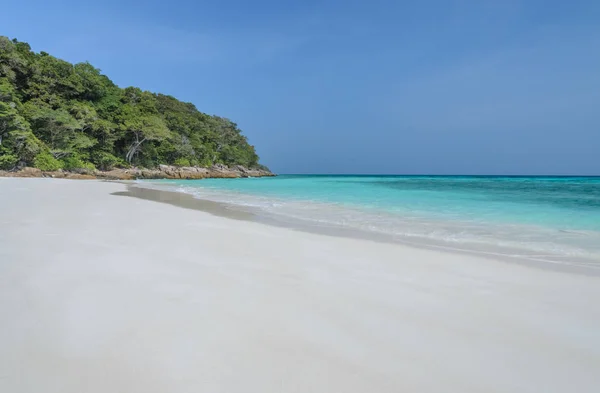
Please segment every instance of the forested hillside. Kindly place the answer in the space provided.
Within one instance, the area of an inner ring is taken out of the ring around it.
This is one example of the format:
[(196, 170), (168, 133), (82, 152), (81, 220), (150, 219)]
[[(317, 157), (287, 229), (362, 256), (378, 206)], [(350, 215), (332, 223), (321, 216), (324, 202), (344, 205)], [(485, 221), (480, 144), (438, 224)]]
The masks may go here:
[(193, 104), (181, 102), (170, 96), (148, 92), (135, 87), (120, 88), (88, 62), (72, 64), (42, 52), (34, 54), (28, 44), (0, 36), (0, 169), (12, 169), (30, 165), (48, 171), (62, 169), (69, 170), (81, 168), (107, 170), (117, 167), (136, 166), (150, 168), (163, 164), (182, 166), (241, 165), (250, 168), (258, 167), (258, 157), (254, 148), (241, 133), (236, 124), (225, 118), (208, 115), (197, 110)]

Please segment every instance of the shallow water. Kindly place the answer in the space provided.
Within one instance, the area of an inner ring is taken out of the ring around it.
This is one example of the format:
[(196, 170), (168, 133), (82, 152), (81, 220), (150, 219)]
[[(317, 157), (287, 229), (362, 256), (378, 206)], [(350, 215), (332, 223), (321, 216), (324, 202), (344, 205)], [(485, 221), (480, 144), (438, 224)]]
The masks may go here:
[(151, 181), (153, 184), (191, 194), (200, 198), (228, 204), (285, 220), (292, 220), (305, 224), (343, 228), (381, 234), (406, 242), (425, 243), (453, 249), (520, 257), (555, 263), (600, 267), (600, 177), (497, 177), (475, 176), (320, 176), (292, 175), (273, 178), (182, 180)]

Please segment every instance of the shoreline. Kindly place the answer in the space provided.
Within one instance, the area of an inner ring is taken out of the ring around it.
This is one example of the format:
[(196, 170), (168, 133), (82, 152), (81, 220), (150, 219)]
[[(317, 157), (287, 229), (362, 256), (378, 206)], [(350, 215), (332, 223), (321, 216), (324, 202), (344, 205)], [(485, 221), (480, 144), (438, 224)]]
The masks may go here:
[(155, 169), (137, 168), (119, 169), (115, 169), (108, 171), (90, 170), (62, 171), (43, 171), (37, 168), (26, 167), (16, 171), (4, 171), (0, 170), (0, 177), (33, 178), (51, 178), (75, 180), (125, 180), (148, 179), (188, 179), (223, 178), (266, 177), (274, 177), (276, 175), (266, 169), (256, 169), (246, 168), (240, 165), (231, 167), (223, 165), (216, 165), (208, 168), (202, 167), (181, 167), (166, 165), (160, 165)]
[[(573, 390), (584, 393), (596, 392), (600, 383), (596, 365), (600, 364), (600, 311), (596, 304), (600, 294), (599, 277), (538, 269), (479, 256), (428, 250), (402, 245), (304, 232), (255, 222), (225, 209), (225, 217), (136, 197), (125, 197), (129, 182), (0, 178), (0, 328), (0, 391), (66, 393), (198, 391), (217, 392), (345, 392), (349, 393), (414, 391), (425, 392), (458, 391), (468, 393), (486, 391), (520, 393), (539, 391), (558, 393)], [(168, 203), (171, 195), (162, 192), (151, 196)], [(224, 206), (200, 201), (205, 209), (220, 209)]]
[(206, 212), (219, 217), (260, 223), (276, 227), (283, 228), (321, 235), (361, 240), (367, 240), (381, 243), (392, 244), (446, 253), (475, 256), (528, 267), (552, 271), (595, 276), (600, 277), (600, 269), (592, 265), (587, 265), (529, 258), (521, 254), (508, 254), (482, 249), (474, 249), (455, 247), (444, 245), (431, 241), (412, 241), (392, 235), (350, 228), (326, 226), (299, 220), (283, 219), (274, 215), (267, 215), (253, 209), (238, 205), (233, 205), (199, 198), (188, 193), (158, 188), (149, 187), (142, 183), (132, 183), (126, 182), (127, 191), (114, 194), (169, 204), (178, 207)]

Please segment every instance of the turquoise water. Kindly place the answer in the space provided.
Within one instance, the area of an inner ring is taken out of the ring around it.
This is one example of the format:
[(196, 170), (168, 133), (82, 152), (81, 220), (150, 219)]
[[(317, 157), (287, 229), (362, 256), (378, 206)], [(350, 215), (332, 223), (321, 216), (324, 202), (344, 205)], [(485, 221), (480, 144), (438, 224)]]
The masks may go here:
[(321, 225), (354, 229), (384, 234), (402, 240), (417, 242), (424, 241), (454, 248), (521, 256), (547, 261), (591, 264), (600, 263), (600, 177), (503, 177), (439, 176), (311, 176), (297, 175), (272, 178), (184, 180), (180, 181), (162, 181), (158, 183), (204, 198), (252, 209), (269, 215)]

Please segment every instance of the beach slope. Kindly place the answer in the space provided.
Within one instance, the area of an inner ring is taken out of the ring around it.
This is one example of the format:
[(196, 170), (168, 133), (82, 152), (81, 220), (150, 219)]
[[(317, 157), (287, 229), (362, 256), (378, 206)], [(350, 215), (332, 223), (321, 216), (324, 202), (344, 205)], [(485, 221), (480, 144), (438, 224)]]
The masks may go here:
[(580, 274), (553, 271), (476, 257), (410, 248), (398, 245), (314, 234), (221, 217), (168, 204), (119, 195), (127, 185), (97, 181), (0, 178), (0, 391), (18, 393), (207, 392), (600, 392), (600, 278)]

